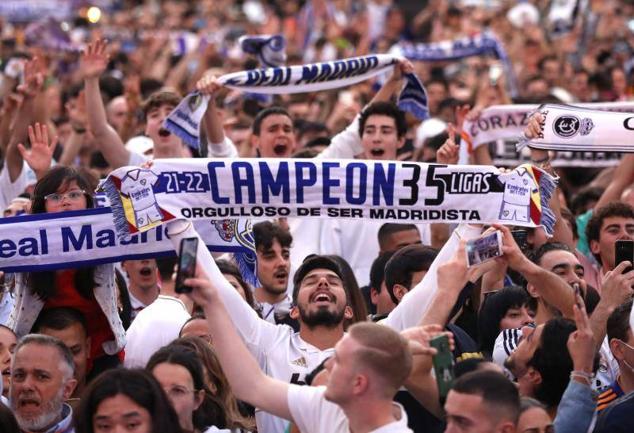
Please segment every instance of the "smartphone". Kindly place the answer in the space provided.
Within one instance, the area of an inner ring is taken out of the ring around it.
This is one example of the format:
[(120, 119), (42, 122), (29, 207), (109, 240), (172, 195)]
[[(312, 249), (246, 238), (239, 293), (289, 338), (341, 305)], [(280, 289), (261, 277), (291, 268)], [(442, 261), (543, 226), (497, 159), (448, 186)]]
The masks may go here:
[(188, 293), (192, 291), (192, 287), (184, 285), (184, 281), (189, 278), (193, 278), (195, 276), (197, 256), (198, 238), (195, 237), (191, 238), (185, 238), (181, 240), (180, 246), (178, 266), (175, 287), (175, 293)]
[(499, 230), (493, 232), (481, 237), (467, 241), (466, 247), (467, 263), (469, 267), (476, 265), (501, 256), (502, 254), (502, 234)]
[(453, 357), (449, 345), (449, 339), (447, 335), (440, 335), (430, 340), (430, 346), (436, 349), (437, 353), (433, 357), (433, 366), (436, 378), (440, 400), (444, 401), (453, 384), (454, 378), (454, 366)]
[(512, 236), (522, 252), (523, 252), (527, 251), (528, 247), (528, 241), (527, 239), (528, 233), (526, 229), (516, 229), (511, 231)]
[(489, 78), (491, 86), (495, 86), (498, 82), (503, 73), (503, 70), (501, 65), (497, 64), (494, 64), (490, 66), (489, 71)]
[[(624, 261), (629, 261), (631, 264), (634, 260), (634, 240), (617, 240), (615, 244), (615, 266)], [(631, 266), (624, 271), (625, 272), (632, 270)]]

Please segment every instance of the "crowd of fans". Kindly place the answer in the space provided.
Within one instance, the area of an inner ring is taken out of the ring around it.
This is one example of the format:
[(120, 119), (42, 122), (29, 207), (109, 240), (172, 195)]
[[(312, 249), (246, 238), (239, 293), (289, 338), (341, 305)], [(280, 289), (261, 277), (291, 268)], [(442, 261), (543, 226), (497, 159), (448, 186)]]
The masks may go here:
[[(198, 432), (500, 432), (628, 432), (634, 424), (634, 331), (630, 323), (634, 277), (631, 262), (616, 262), (615, 245), (618, 240), (634, 241), (634, 156), (625, 153), (612, 167), (551, 167), (549, 153), (531, 149), (532, 163), (560, 178), (551, 205), (557, 219), (552, 238), (541, 228), (436, 224), (402, 224), (340, 219), (284, 218), (253, 222), (258, 284), (253, 288), (229, 254), (199, 253), (197, 276), (185, 282), (194, 289), (188, 296), (176, 292), (173, 274), (177, 258), (161, 257), (46, 271), (4, 272), (3, 234), (24, 214), (49, 214), (95, 208), (103, 198), (94, 193), (100, 179), (121, 166), (145, 166), (160, 158), (353, 158), (457, 164), (462, 125), (495, 104), (634, 101), (634, 1), (567, 1), (570, 13), (564, 22), (552, 20), (550, 1), (246, 0), (158, 1), (102, 1), (99, 17), (80, 1), (68, 17), (45, 23), (56, 28), (48, 40), (29, 37), (33, 24), (0, 16), (0, 206), (4, 212), (0, 224), (0, 430), (13, 433)], [(499, 61), (482, 55), (448, 62), (399, 61), (389, 76), (337, 90), (276, 96), (270, 100), (223, 87), (219, 75), (259, 67), (257, 59), (241, 51), (238, 39), (244, 34), (285, 36), (288, 66), (389, 51), (397, 43), (446, 41), (474, 35), (490, 29), (504, 46), (513, 68), (498, 77)], [(193, 150), (162, 126), (165, 119), (187, 93), (195, 90), (212, 97), (202, 120), (201, 150)], [(399, 110), (394, 102), (407, 73), (415, 73), (426, 86), (430, 119), (421, 122)], [(465, 241), (496, 230), (501, 231), (502, 256), (468, 268)], [(445, 394), (437, 367), (444, 352), (434, 343), (446, 340), (451, 361), (450, 389)], [(492, 165), (494, 146), (481, 146), (469, 157), (472, 164)], [(538, 135), (540, 118), (537, 114), (524, 125), (527, 138)], [(508, 72), (513, 73), (520, 94), (511, 95)], [(192, 228), (171, 235), (175, 243)]]

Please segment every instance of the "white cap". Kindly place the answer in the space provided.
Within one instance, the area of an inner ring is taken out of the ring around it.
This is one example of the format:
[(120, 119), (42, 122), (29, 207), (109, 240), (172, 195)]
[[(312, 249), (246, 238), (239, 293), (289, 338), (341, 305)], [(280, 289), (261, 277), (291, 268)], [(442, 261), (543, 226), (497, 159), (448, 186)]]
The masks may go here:
[(153, 140), (146, 136), (136, 136), (128, 140), (124, 147), (129, 151), (137, 154), (144, 155), (151, 154), (153, 151)]
[(528, 24), (534, 25), (539, 23), (540, 14), (538, 9), (533, 5), (529, 3), (520, 3), (509, 10), (507, 14), (507, 18), (516, 28), (521, 28)]
[(443, 121), (436, 118), (431, 118), (422, 122), (419, 126), (416, 131), (416, 137), (414, 143), (414, 148), (421, 148), (426, 140), (439, 134), (445, 131), (448, 125)]

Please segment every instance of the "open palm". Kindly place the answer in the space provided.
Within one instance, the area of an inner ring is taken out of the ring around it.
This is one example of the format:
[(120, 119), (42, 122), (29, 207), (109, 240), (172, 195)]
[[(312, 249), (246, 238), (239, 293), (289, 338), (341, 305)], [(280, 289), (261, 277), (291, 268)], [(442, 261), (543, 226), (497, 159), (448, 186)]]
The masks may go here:
[(106, 51), (106, 41), (102, 40), (99, 40), (93, 43), (89, 43), (86, 48), (82, 53), (80, 61), (80, 72), (84, 79), (89, 78), (98, 78), (105, 70), (109, 61), (109, 57)]
[(37, 123), (33, 126), (29, 126), (28, 131), (29, 139), (32, 146), (28, 150), (22, 143), (18, 144), (18, 148), (23, 158), (36, 174), (39, 179), (50, 167), (53, 155), (54, 147), (58, 137), (54, 137), (49, 143), (48, 132), (48, 128), (44, 125)]

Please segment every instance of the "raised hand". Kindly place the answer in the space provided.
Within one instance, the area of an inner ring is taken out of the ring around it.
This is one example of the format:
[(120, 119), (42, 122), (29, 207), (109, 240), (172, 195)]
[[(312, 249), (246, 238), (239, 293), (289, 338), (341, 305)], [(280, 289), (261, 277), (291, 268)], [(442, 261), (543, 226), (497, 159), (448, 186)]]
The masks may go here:
[(107, 44), (105, 40), (99, 40), (88, 44), (85, 50), (82, 52), (80, 60), (80, 73), (83, 79), (97, 78), (106, 70), (109, 60), (109, 56), (106, 51)]
[(218, 80), (216, 76), (209, 74), (207, 74), (200, 79), (196, 84), (196, 88), (201, 94), (206, 95), (212, 95), (222, 88), (222, 84)]
[(459, 159), (459, 146), (455, 142), (456, 129), (452, 123), (448, 123), (447, 128), (448, 137), (444, 144), (439, 148), (436, 154), (436, 159), (438, 163), (443, 164), (457, 164)]
[(18, 144), (18, 148), (23, 158), (34, 171), (39, 180), (50, 168), (54, 149), (57, 142), (57, 135), (49, 143), (48, 128), (44, 125), (37, 123), (33, 126), (28, 126), (28, 134), (31, 145), (29, 150), (21, 143)]
[(567, 347), (573, 362), (573, 368), (575, 372), (582, 372), (588, 374), (592, 373), (596, 348), (593, 337), (593, 333), (586, 311), (584, 303), (580, 295), (576, 294), (576, 301), (573, 308), (575, 321), (577, 328), (569, 337)]
[(439, 286), (439, 290), (447, 290), (455, 292), (459, 292), (468, 281), (468, 271), (465, 248), (466, 244), (466, 240), (461, 240), (457, 250), (452, 258), (438, 267), (437, 274), (437, 279)]
[(621, 262), (612, 270), (607, 272), (604, 276), (601, 285), (602, 289), (601, 298), (601, 302), (605, 304), (610, 308), (615, 308), (631, 298), (634, 291), (632, 288), (634, 285), (634, 270), (625, 271), (631, 266), (631, 262)]
[(399, 59), (393, 70), (393, 71), (388, 80), (388, 81), (393, 82), (399, 82), (403, 79), (406, 74), (413, 73), (414, 69), (413, 64), (409, 60), (403, 59)]
[(32, 97), (36, 96), (38, 92), (42, 90), (44, 81), (44, 73), (42, 73), (42, 66), (36, 56), (34, 58), (24, 63), (24, 83), (18, 86), (17, 91), (25, 97)]

